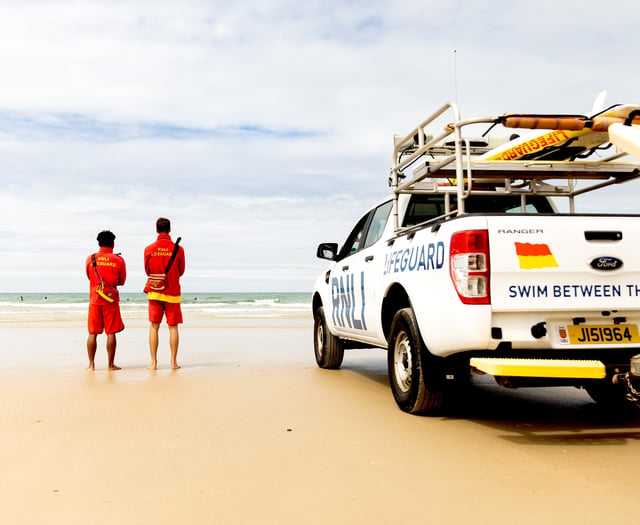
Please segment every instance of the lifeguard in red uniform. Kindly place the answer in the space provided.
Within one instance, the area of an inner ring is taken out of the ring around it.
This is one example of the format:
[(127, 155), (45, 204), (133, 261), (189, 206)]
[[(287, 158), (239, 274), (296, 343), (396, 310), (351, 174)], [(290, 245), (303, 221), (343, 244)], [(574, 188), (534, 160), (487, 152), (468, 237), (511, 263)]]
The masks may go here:
[[(164, 278), (164, 289), (155, 291), (147, 286), (144, 290), (147, 294), (150, 326), (149, 339), (151, 362), (149, 367), (152, 371), (157, 369), (157, 351), (159, 342), (158, 335), (160, 323), (165, 315), (169, 329), (171, 357), (171, 369), (178, 369), (177, 358), (179, 339), (178, 325), (182, 323), (180, 278), (185, 272), (185, 258), (184, 249), (172, 241), (170, 234), (171, 230), (171, 224), (169, 218), (157, 218), (156, 224), (157, 240), (144, 249), (144, 266), (147, 276), (166, 274)], [(178, 250), (168, 272), (166, 270), (175, 248)]]
[(87, 257), (86, 262), (86, 273), (90, 283), (90, 295), (88, 315), (88, 333), (87, 347), (89, 362), (88, 370), (95, 370), (95, 356), (97, 348), (97, 335), (106, 332), (107, 338), (108, 370), (115, 370), (121, 369), (114, 364), (117, 343), (116, 334), (124, 329), (124, 324), (121, 317), (117, 286), (124, 285), (126, 278), (126, 266), (123, 258), (119, 255), (113, 253), (115, 236), (111, 231), (104, 230), (98, 234), (97, 239), (100, 251)]

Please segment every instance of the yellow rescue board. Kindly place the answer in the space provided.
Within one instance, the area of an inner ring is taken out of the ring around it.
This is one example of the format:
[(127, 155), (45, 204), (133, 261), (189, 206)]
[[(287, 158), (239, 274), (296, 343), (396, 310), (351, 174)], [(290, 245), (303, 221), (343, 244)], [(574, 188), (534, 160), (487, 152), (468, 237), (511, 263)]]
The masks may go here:
[(496, 358), (471, 358), (470, 363), (471, 367), (491, 375), (498, 376), (536, 377), (557, 378), (602, 379), (606, 376), (605, 366), (602, 362), (595, 360), (584, 360), (536, 359)]
[(597, 118), (601, 125), (595, 129), (588, 127), (580, 129), (554, 129), (540, 133), (530, 134), (523, 137), (518, 137), (482, 155), (479, 159), (489, 161), (502, 160), (506, 161), (521, 160), (545, 160), (554, 161), (569, 160), (593, 148), (609, 143), (608, 122), (614, 122), (618, 119), (625, 119), (633, 112), (640, 110), (640, 106), (634, 105), (618, 105), (599, 113), (590, 118)]

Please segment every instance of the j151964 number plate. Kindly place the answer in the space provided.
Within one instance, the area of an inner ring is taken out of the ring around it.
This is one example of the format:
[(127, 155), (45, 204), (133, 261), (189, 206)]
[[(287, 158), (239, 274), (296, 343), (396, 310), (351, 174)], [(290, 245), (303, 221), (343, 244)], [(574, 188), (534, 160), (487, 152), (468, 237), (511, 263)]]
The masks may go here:
[(571, 325), (558, 328), (558, 334), (562, 343), (577, 344), (615, 344), (636, 343), (640, 343), (640, 336), (637, 325), (633, 324), (603, 325), (596, 325), (583, 324), (579, 325)]

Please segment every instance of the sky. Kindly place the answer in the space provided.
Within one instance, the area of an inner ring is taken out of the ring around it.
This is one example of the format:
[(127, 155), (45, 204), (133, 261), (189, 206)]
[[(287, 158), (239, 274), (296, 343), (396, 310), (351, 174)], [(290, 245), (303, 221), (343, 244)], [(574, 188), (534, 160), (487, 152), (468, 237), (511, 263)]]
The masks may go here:
[[(0, 292), (80, 292), (86, 289), (85, 257), (97, 250), (96, 234), (106, 228), (116, 233), (116, 248), (127, 262), (128, 278), (122, 292), (141, 292), (144, 283), (143, 248), (155, 240), (155, 220), (162, 215), (171, 219), (173, 237), (181, 236), (188, 264), (182, 283), (184, 291), (307, 292), (327, 263), (314, 256), (319, 242), (342, 242), (355, 222), (370, 207), (390, 195), (388, 180), (394, 134), (407, 133), (443, 103), (457, 101), (463, 117), (499, 115), (505, 112), (588, 113), (598, 92), (607, 89), (607, 103), (640, 104), (640, 71), (636, 66), (636, 33), (640, 4), (626, 0), (576, 0), (527, 2), (443, 0), (275, 0), (222, 2), (215, 0), (21, 0), (0, 2)], [(595, 212), (608, 206), (637, 212), (640, 189), (630, 185), (620, 193), (588, 203)]]

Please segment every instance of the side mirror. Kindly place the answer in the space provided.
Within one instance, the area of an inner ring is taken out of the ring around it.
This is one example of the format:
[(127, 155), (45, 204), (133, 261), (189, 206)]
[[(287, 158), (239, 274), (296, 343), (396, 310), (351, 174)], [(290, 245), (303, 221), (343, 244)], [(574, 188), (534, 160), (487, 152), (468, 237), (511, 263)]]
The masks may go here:
[(317, 249), (317, 257), (323, 259), (331, 260), (335, 260), (338, 250), (338, 243), (321, 243)]

